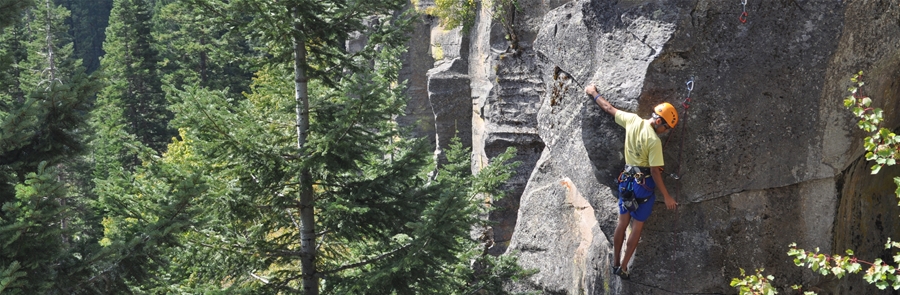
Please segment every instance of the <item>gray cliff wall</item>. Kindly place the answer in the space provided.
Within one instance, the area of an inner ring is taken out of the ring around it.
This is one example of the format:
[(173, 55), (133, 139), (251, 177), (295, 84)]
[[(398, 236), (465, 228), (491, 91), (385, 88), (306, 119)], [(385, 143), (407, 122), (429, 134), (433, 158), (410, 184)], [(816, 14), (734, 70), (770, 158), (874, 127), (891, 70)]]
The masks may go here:
[[(856, 275), (843, 280), (815, 275), (794, 265), (786, 253), (792, 241), (804, 248), (840, 253), (851, 247), (865, 260), (880, 258), (890, 261), (893, 253), (882, 249), (887, 237), (900, 238), (900, 218), (892, 178), (900, 175), (900, 168), (885, 169), (878, 175), (870, 176), (861, 145), (863, 136), (842, 104), (852, 73), (865, 70), (866, 91), (885, 112), (886, 128), (900, 125), (900, 0), (747, 0), (747, 23), (738, 20), (742, 10), (740, 0), (581, 0), (577, 1), (519, 0), (521, 9), (515, 19), (521, 41), (519, 51), (509, 50), (502, 30), (483, 6), (470, 33), (448, 32), (431, 23), (429, 52), (438, 44), (446, 54), (426, 66), (424, 61), (412, 62), (414, 75), (427, 75), (427, 94), (419, 99), (430, 102), (437, 145), (452, 131), (471, 136), (474, 171), (511, 145), (519, 150), (516, 160), (523, 162), (507, 186), (511, 193), (502, 200), (487, 200), (500, 209), (487, 216), (497, 223), (488, 235), (493, 240), (488, 253), (518, 256), (521, 265), (541, 271), (526, 281), (510, 286), (511, 290), (556, 294), (735, 294), (729, 283), (743, 269), (766, 268), (781, 293), (791, 294), (790, 285), (799, 284), (823, 294), (871, 294), (881, 292)], [(623, 130), (583, 94), (583, 87), (593, 83), (616, 107), (647, 117), (655, 104), (666, 101), (676, 104), (683, 121), (664, 138), (666, 172), (680, 177), (667, 177), (664, 183), (680, 204), (676, 211), (666, 210), (659, 197), (632, 263), (632, 281), (622, 281), (610, 274), (612, 235), (617, 216), (612, 180), (623, 164)], [(694, 81), (689, 104), (685, 107), (688, 80)], [(411, 50), (421, 50), (422, 42), (411, 41)], [(471, 119), (469, 124), (459, 124), (462, 117)]]

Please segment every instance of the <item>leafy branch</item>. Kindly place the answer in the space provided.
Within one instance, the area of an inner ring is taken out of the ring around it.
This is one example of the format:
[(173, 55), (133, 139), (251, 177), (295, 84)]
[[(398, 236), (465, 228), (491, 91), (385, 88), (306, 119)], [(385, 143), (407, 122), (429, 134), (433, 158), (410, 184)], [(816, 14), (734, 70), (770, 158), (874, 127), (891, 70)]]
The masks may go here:
[[(844, 106), (850, 109), (853, 114), (859, 118), (858, 127), (871, 134), (864, 139), (864, 147), (867, 151), (865, 160), (877, 162), (871, 168), (872, 174), (876, 174), (885, 166), (892, 166), (897, 164), (897, 159), (900, 158), (900, 137), (886, 128), (880, 126), (883, 122), (883, 110), (880, 108), (875, 108), (871, 107), (872, 99), (862, 94), (860, 89), (866, 84), (861, 80), (863, 74), (862, 70), (850, 79), (855, 85), (848, 88), (850, 95), (844, 99)], [(900, 184), (900, 178), (895, 178), (895, 183)], [(900, 195), (900, 187), (895, 193)]]
[[(900, 156), (900, 136), (888, 129), (881, 126), (884, 121), (882, 108), (872, 107), (872, 99), (862, 93), (861, 89), (866, 83), (862, 81), (863, 70), (852, 76), (851, 81), (853, 85), (847, 89), (851, 94), (844, 99), (844, 106), (850, 110), (859, 119), (857, 126), (869, 134), (864, 140), (865, 156), (867, 161), (876, 161), (871, 168), (871, 174), (877, 174), (885, 166), (892, 166), (897, 164), (897, 160)], [(864, 265), (869, 266), (862, 278), (882, 290), (890, 286), (895, 290), (900, 290), (900, 267), (889, 264), (878, 258), (871, 262), (858, 259), (852, 250), (846, 250), (847, 256), (822, 254), (817, 247), (814, 252), (797, 248), (796, 243), (792, 243), (787, 254), (794, 258), (794, 263), (801, 267), (805, 266), (824, 276), (832, 274), (840, 279), (849, 273), (859, 273)], [(762, 277), (759, 269), (756, 275), (746, 276), (741, 268), (741, 278), (734, 278), (730, 286), (740, 288), (740, 294), (778, 294), (776, 293), (761, 293), (757, 290), (774, 290), (769, 283), (773, 277)], [(896, 248), (900, 249), (900, 243), (891, 241), (889, 237), (884, 249)], [(900, 200), (900, 177), (894, 177), (894, 181), (897, 186), (895, 193)], [(900, 252), (893, 256), (893, 263), (900, 265)], [(791, 286), (796, 290), (800, 290), (803, 286)], [(808, 290), (805, 295), (817, 294)]]
[[(862, 278), (869, 283), (876, 285), (879, 289), (883, 290), (890, 286), (896, 290), (900, 289), (900, 269), (892, 265), (885, 263), (882, 259), (878, 258), (871, 262), (860, 260), (855, 256), (853, 250), (846, 250), (847, 256), (822, 254), (817, 247), (814, 251), (808, 251), (797, 248), (795, 243), (791, 243), (788, 255), (794, 257), (794, 263), (798, 266), (805, 266), (824, 276), (832, 273), (840, 279), (848, 273), (859, 273), (863, 264), (869, 266)], [(900, 243), (896, 242), (891, 242), (890, 237), (885, 245), (885, 249), (896, 248), (900, 249)], [(900, 263), (900, 252), (893, 256), (894, 263)]]
[(770, 281), (774, 280), (773, 275), (764, 276), (762, 273), (765, 269), (757, 269), (755, 274), (747, 275), (744, 269), (740, 268), (741, 278), (733, 278), (729, 286), (738, 288), (740, 295), (772, 295), (777, 294), (776, 288), (772, 287)]
[(462, 31), (468, 31), (474, 23), (477, 8), (479, 3), (490, 5), (489, 13), (491, 14), (491, 18), (499, 23), (504, 30), (506, 39), (509, 43), (509, 49), (516, 52), (519, 48), (519, 39), (515, 29), (515, 19), (517, 11), (521, 9), (517, 0), (492, 0), (486, 2), (482, 0), (435, 0), (435, 6), (428, 8), (426, 13), (436, 16), (440, 19), (442, 25), (448, 29), (453, 29), (462, 26)]
[[(884, 121), (882, 109), (871, 107), (872, 99), (862, 93), (861, 89), (866, 83), (862, 81), (863, 71), (859, 71), (850, 80), (855, 84), (847, 89), (851, 94), (844, 99), (844, 106), (850, 110), (859, 120), (856, 126), (870, 134), (864, 140), (865, 156), (867, 161), (876, 161), (870, 169), (872, 174), (877, 174), (885, 166), (892, 166), (897, 164), (897, 160), (900, 156), (900, 136), (881, 126)], [(823, 275), (833, 274), (841, 279), (846, 273), (858, 273), (862, 268), (862, 263), (869, 266), (863, 278), (869, 283), (883, 290), (890, 286), (896, 290), (900, 289), (900, 272), (897, 267), (886, 263), (879, 258), (871, 262), (860, 260), (855, 256), (852, 250), (846, 250), (847, 256), (820, 254), (818, 248), (813, 252), (796, 248), (796, 244), (791, 243), (788, 255), (795, 257), (794, 261), (797, 266), (806, 266)], [(889, 238), (885, 249), (900, 248), (900, 243), (892, 242)], [(898, 186), (894, 194), (900, 196), (900, 177), (895, 177), (894, 181)], [(900, 264), (900, 252), (893, 257), (894, 263)]]

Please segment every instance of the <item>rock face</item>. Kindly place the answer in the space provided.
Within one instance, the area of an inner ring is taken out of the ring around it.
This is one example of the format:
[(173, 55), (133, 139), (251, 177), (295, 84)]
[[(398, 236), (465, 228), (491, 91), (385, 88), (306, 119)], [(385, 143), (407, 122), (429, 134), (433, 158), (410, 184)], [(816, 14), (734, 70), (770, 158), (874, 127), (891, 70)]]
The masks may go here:
[[(855, 249), (861, 260), (890, 259), (894, 254), (883, 249), (887, 237), (900, 238), (900, 218), (892, 178), (900, 175), (900, 168), (883, 169), (879, 175), (870, 175), (855, 118), (841, 104), (852, 73), (864, 69), (865, 91), (885, 113), (884, 126), (896, 130), (900, 121), (900, 0), (749, 0), (744, 7), (739, 0), (581, 0), (577, 1), (521, 0), (515, 23), (521, 41), (518, 52), (509, 50), (503, 32), (483, 6), (472, 31), (457, 37), (461, 55), (437, 64), (428, 73), (429, 96), (434, 103), (439, 93), (454, 93), (453, 117), (459, 117), (460, 97), (467, 97), (471, 124), (453, 125), (460, 133), (471, 132), (474, 170), (510, 146), (518, 148), (517, 160), (524, 162), (508, 185), (511, 194), (493, 205), (503, 208), (489, 216), (494, 221), (492, 254), (517, 255), (521, 265), (541, 272), (509, 288), (546, 294), (736, 294), (728, 284), (742, 269), (764, 268), (782, 293), (793, 293), (789, 286), (799, 284), (823, 294), (872, 294), (883, 292), (854, 275), (841, 280), (815, 275), (807, 269), (796, 267), (786, 253), (791, 242), (803, 248), (839, 253), (848, 248)], [(593, 83), (617, 108), (648, 117), (654, 105), (667, 100), (677, 106), (682, 122), (663, 139), (666, 165), (666, 186), (680, 204), (676, 211), (666, 210), (659, 197), (632, 262), (632, 280), (622, 281), (610, 274), (613, 230), (617, 219), (613, 179), (623, 165), (623, 129), (583, 94), (583, 87)], [(450, 125), (440, 123), (442, 108), (433, 103), (437, 138), (443, 138)], [(738, 19), (746, 9), (746, 23)]]

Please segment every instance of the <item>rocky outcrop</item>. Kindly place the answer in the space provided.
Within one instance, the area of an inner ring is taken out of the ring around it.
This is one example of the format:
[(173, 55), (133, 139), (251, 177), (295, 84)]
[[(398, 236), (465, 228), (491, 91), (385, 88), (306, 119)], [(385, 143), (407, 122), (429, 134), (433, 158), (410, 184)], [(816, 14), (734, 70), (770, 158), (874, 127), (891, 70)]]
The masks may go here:
[[(541, 271), (510, 289), (548, 294), (606, 294), (737, 293), (727, 283), (743, 269), (765, 268), (781, 292), (790, 293), (789, 285), (801, 284), (822, 294), (870, 294), (881, 292), (855, 275), (842, 280), (814, 275), (809, 270), (796, 267), (786, 254), (790, 243), (831, 253), (855, 248), (861, 259), (890, 259), (894, 254), (882, 248), (887, 237), (900, 238), (900, 218), (892, 178), (900, 175), (900, 169), (892, 168), (872, 177), (862, 156), (862, 134), (855, 126), (855, 120), (841, 103), (853, 72), (866, 70), (866, 91), (885, 111), (886, 127), (897, 129), (900, 119), (900, 0), (817, 1), (749, 0), (744, 8), (738, 0), (598, 0), (560, 1), (519, 0), (521, 10), (516, 19), (521, 43), (518, 51), (509, 51), (502, 31), (483, 7), (473, 30), (461, 38), (469, 41), (468, 54), (460, 54), (468, 69), (455, 69), (452, 73), (466, 73), (471, 100), (473, 162), (474, 170), (510, 145), (519, 149), (517, 159), (523, 162), (509, 186), (510, 196), (493, 204), (503, 208), (489, 217), (496, 222), (492, 252), (518, 256), (521, 265)], [(632, 262), (632, 281), (622, 281), (610, 274), (612, 234), (617, 216), (612, 180), (623, 164), (623, 129), (583, 95), (583, 87), (594, 83), (616, 107), (647, 117), (653, 106), (665, 100), (676, 105), (683, 119), (678, 127), (665, 137), (666, 185), (681, 205), (674, 212), (657, 203)], [(746, 23), (738, 19), (746, 9)]]

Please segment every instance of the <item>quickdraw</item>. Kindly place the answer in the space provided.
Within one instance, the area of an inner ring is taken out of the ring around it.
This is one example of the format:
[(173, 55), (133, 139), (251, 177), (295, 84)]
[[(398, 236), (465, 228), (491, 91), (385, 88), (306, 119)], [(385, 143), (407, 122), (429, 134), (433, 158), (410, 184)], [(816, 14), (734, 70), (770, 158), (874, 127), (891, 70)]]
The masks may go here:
[[(687, 94), (685, 98), (682, 103), (685, 112), (684, 115), (685, 119), (681, 121), (686, 122), (687, 117), (687, 113), (691, 103), (691, 94), (694, 87), (694, 78), (692, 77), (686, 83)], [(671, 173), (669, 176), (676, 180), (680, 180), (681, 161), (683, 148), (684, 144), (683, 145), (685, 135), (681, 135), (681, 146), (679, 152), (678, 160), (679, 164), (677, 173)], [(686, 135), (687, 127), (686, 123), (683, 123), (682, 122), (682, 129), (684, 129)], [(670, 135), (666, 142), (666, 146), (668, 146), (668, 140), (672, 138)]]
[(694, 84), (693, 78), (687, 82), (686, 81), (687, 90), (688, 88), (688, 93), (685, 99), (682, 103), (683, 108), (686, 110), (690, 107), (691, 97), (691, 92), (693, 88)]
[(746, 23), (748, 15), (748, 13), (746, 10), (746, 8), (747, 0), (742, 0), (741, 3), (743, 7), (743, 10), (740, 16), (739, 17), (739, 21), (740, 19), (741, 23)]

